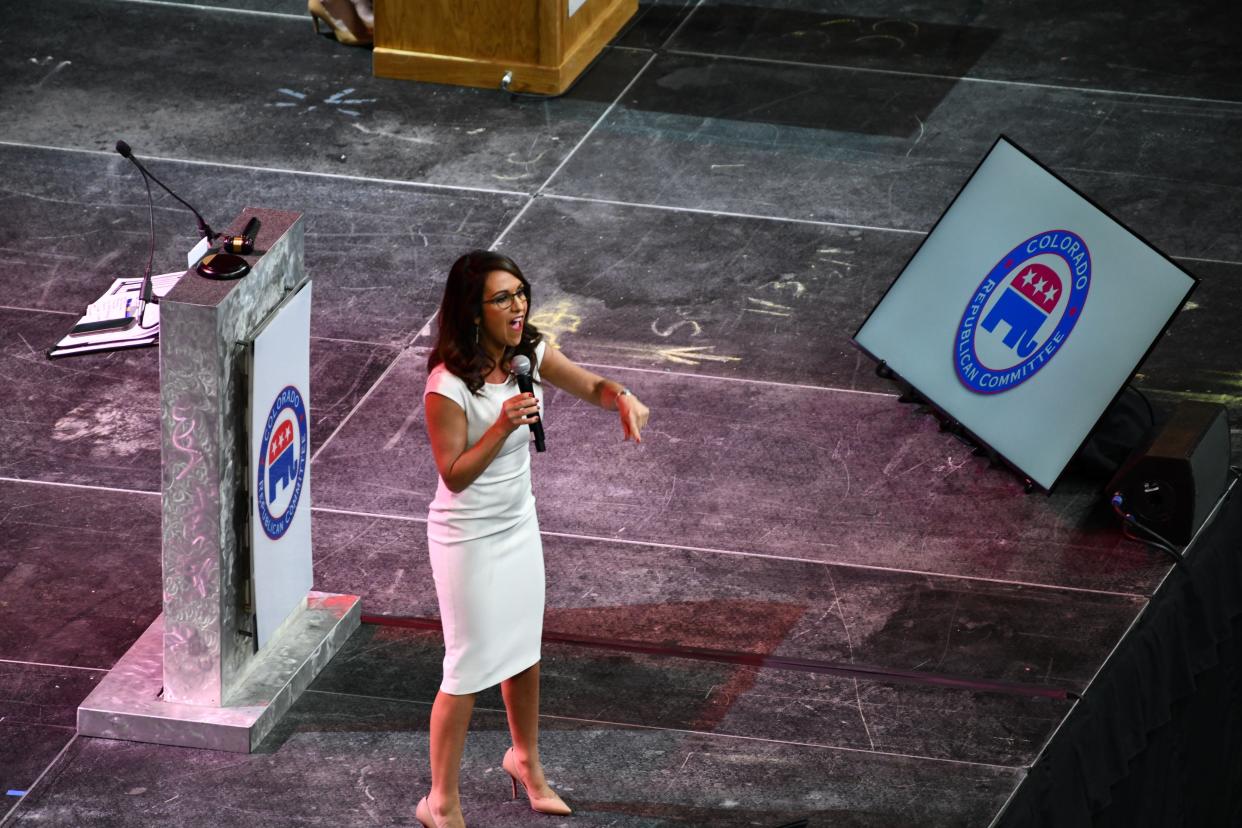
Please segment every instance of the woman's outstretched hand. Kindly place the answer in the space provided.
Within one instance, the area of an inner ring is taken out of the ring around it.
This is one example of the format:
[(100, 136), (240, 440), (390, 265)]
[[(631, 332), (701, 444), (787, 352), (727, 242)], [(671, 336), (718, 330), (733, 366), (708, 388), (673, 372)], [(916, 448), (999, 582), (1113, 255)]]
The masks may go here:
[(648, 408), (632, 394), (626, 394), (617, 397), (617, 409), (619, 413), (623, 432), (623, 440), (633, 439), (637, 443), (642, 443), (641, 430), (646, 427), (650, 413)]
[(504, 429), (506, 434), (510, 434), (521, 426), (536, 422), (539, 418), (539, 402), (532, 392), (524, 392), (511, 397), (504, 401), (500, 414), (496, 422)]

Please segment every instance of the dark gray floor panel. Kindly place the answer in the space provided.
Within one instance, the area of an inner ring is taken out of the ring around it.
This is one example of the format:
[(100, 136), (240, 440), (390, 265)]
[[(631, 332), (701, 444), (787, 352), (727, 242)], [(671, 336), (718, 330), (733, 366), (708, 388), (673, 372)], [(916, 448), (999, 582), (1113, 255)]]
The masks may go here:
[[(370, 50), (344, 48), (330, 38), (315, 37), (306, 21), (211, 12), (178, 7), (84, 0), (63, 0), (52, 10), (20, 3), (9, 10), (5, 28), (16, 47), (0, 58), (0, 108), (7, 112), (0, 139), (67, 147), (109, 149), (117, 138), (126, 138), (138, 154), (529, 192), (539, 187), (649, 57), (642, 51), (610, 50), (572, 94), (551, 101), (515, 102), (502, 92), (372, 78)], [(228, 43), (226, 64), (218, 51), (203, 45)], [(53, 56), (45, 65), (30, 57)], [(158, 43), (148, 36), (158, 30)]]
[(0, 481), (0, 503), (5, 504), (0, 524), (0, 603), (5, 609), (5, 623), (0, 626), (0, 658), (80, 667), (111, 668), (161, 611), (160, 500), (155, 496)]
[(28, 791), (47, 767), (74, 736), (74, 728), (37, 725), (0, 721), (0, 768), (0, 821), (17, 802), (22, 793)]
[(78, 705), (90, 694), (104, 675), (105, 671), (27, 663), (0, 661), (0, 722), (7, 724), (37, 725), (72, 729), (76, 728), (76, 713)]
[[(547, 715), (797, 743), (978, 763), (1018, 766), (1030, 763), (1046, 739), (1068, 711), (1071, 701), (847, 678), (804, 672), (723, 664), (666, 656), (633, 655), (585, 647), (544, 643), (541, 664), (541, 706)], [(437, 633), (365, 625), (320, 677), (317, 689), (431, 703), (439, 686), (443, 642)], [(503, 704), (497, 688), (481, 693), (479, 705), (499, 707)]]
[(422, 393), (426, 377), (426, 355), (422, 348), (410, 348), (399, 355), (384, 380), (317, 456), (312, 481), (313, 502), (316, 506), (375, 514), (426, 517), (426, 508), (433, 498), (438, 478), (427, 440), (422, 407)]
[(159, 372), (158, 351), (153, 347), (51, 360), (43, 353), (77, 321), (70, 315), (0, 309), (0, 365), (7, 380), (6, 393), (0, 396), (0, 476), (158, 491), (160, 476)]
[[(150, 160), (150, 170), (203, 212), (211, 227), (220, 232), (247, 204), (303, 212), (306, 218), (305, 268), (315, 283), (312, 334), (400, 346), (409, 341), (437, 309), (448, 267), (466, 249), (489, 246), (522, 206), (520, 197)], [(148, 258), (148, 211), (141, 175), (122, 157), (0, 145), (6, 176), (0, 187), (0, 223), (8, 230), (0, 272), (3, 305), (80, 313), (118, 277), (140, 276)], [(187, 250), (196, 242), (194, 217), (155, 187), (156, 198), (156, 273), (184, 270)]]
[[(543, 530), (600, 537), (772, 554), (803, 559), (1147, 595), (1169, 567), (1158, 555), (1123, 539), (1092, 485), (1068, 481), (1054, 497), (1023, 497), (1018, 479), (971, 456), (970, 448), (937, 430), (935, 423), (889, 396), (732, 382), (716, 379), (614, 369), (607, 373), (632, 388), (654, 411), (641, 446), (622, 441), (615, 415), (592, 408), (551, 388), (543, 412), (549, 450), (532, 461)], [(426, 439), (421, 404), (426, 358), (416, 349), (403, 353), (383, 383), (320, 454), (313, 483), (316, 505), (363, 512), (424, 517), (438, 480)]]
[[(104, 675), (104, 671), (0, 661), (0, 797), (0, 821), (19, 795), (13, 791), (27, 791), (75, 733), (77, 708)], [(0, 576), (0, 605), (7, 613), (12, 606), (21, 606), (22, 601), (14, 601), (6, 579)], [(44, 617), (43, 625), (54, 627), (63, 621)], [(9, 570), (6, 563), (0, 563), (0, 572)], [(8, 634), (1, 634), (0, 640), (7, 644)], [(0, 522), (0, 530), (10, 529)], [(0, 657), (9, 658), (7, 650)]]
[(1022, 3), (979, 4), (965, 1), (917, 5), (903, 0), (846, 5), (828, 0), (766, 0), (762, 4), (730, 0), (708, 0), (696, 9), (667, 48), (770, 59), (1094, 88), (1162, 95), (1242, 99), (1242, 86), (1236, 79), (1242, 66), (1229, 33), (1242, 28), (1242, 14), (1230, 4), (1172, 4), (1143, 0), (1122, 12), (1107, 6), (1051, 0)]
[(311, 415), (312, 419), (311, 446), (312, 452), (317, 451), (353, 409), (400, 352), (390, 346), (316, 338), (311, 339)]
[(790, 8), (778, 3), (707, 2), (699, 5), (665, 48), (751, 58), (963, 77), (971, 75), (976, 62), (992, 49), (1003, 30), (981, 26), (960, 18), (952, 22), (934, 22), (913, 16), (920, 9), (893, 16), (883, 13), (874, 17), (873, 3), (851, 5), (816, 3), (809, 9)]
[[(543, 537), (548, 592), (544, 629), (551, 635), (582, 636), (657, 646), (701, 648), (1059, 687), (1081, 692), (1143, 605), (1139, 599), (761, 558), (551, 536)], [(424, 522), (318, 512), (314, 514), (316, 589), (360, 595), (367, 615), (434, 618), (440, 617), (427, 552)]]
[(848, 341), (922, 239), (921, 235), (861, 230), (543, 198), (537, 199), (505, 237), (503, 249), (523, 265), (535, 293), (530, 320), (578, 362), (706, 373), (720, 376), (889, 392), (894, 386), (875, 377), (874, 364)]
[[(155, 347), (48, 360), (43, 352), (74, 323), (69, 315), (0, 309), (0, 368), (10, 383), (0, 402), (0, 476), (158, 492), (160, 487), (159, 354)], [(312, 446), (317, 448), (344, 419), (396, 355), (396, 350), (385, 346), (311, 338), (312, 416)]]
[(1238, 308), (1242, 306), (1242, 265), (1185, 261), (1184, 266), (1201, 280), (1186, 306), (1139, 370), (1138, 384), (1161, 395), (1214, 401), (1228, 406), (1234, 429), (1242, 429), (1242, 328), (1237, 324)]
[[(928, 230), (998, 135), (1005, 133), (1172, 255), (1239, 259), (1242, 247), (1231, 232), (1239, 206), (1237, 153), (1221, 152), (1242, 121), (1242, 107), (1232, 104), (1153, 102), (1116, 94), (985, 84), (954, 84), (940, 79), (668, 54), (655, 60), (549, 186), (552, 193), (919, 231)], [(1169, 228), (1169, 217), (1185, 202), (1201, 205), (1196, 221)]]
[[(253, 826), (256, 822), (326, 826), (365, 824), (414, 826), (413, 808), (427, 789), (427, 705), (313, 692), (306, 693), (257, 753), (248, 756), (91, 739), (78, 739), (51, 778), (16, 811), (15, 825), (84, 824), (107, 826)], [(831, 820), (834, 826), (984, 825), (999, 808), (1020, 775), (1012, 769), (840, 751), (595, 723), (543, 720), (540, 751), (550, 780), (574, 808), (573, 825), (642, 828), (671, 825), (743, 826), (776, 824), (809, 815)], [(509, 802), (509, 782), (498, 765), (510, 740), (502, 713), (476, 711), (462, 769), (463, 807), (472, 826), (548, 826), (549, 817), (532, 812), (522, 801)]]
[(636, 14), (613, 42), (615, 45), (633, 48), (658, 49), (663, 46), (695, 5), (695, 0), (640, 0), (638, 10)]

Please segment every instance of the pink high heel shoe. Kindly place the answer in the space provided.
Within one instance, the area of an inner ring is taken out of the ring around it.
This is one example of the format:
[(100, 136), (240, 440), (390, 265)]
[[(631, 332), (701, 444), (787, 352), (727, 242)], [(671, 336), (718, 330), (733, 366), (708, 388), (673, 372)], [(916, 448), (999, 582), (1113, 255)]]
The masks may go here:
[(532, 810), (540, 813), (554, 815), (568, 815), (573, 812), (558, 795), (553, 793), (551, 797), (541, 798), (534, 797), (525, 783), (521, 781), (515, 756), (511, 746), (506, 753), (502, 761), (502, 767), (510, 775), (512, 786), (512, 798), (516, 799), (519, 783), (520, 783), (528, 798)]
[(439, 828), (429, 806), (428, 797), (424, 796), (419, 802), (416, 807), (415, 816), (424, 828)]
[[(442, 827), (431, 808), (430, 803), (430, 794), (421, 799), (417, 805), (415, 811), (415, 815), (421, 825), (425, 828), (442, 828)], [(464, 826), (464, 822), (454, 824), (460, 824)]]

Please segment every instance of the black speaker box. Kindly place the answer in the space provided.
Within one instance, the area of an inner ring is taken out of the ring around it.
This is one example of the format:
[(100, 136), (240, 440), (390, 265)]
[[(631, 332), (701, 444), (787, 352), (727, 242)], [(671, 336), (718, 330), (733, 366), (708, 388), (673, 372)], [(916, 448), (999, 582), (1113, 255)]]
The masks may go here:
[(1182, 402), (1148, 447), (1135, 453), (1122, 467), (1109, 485), (1108, 492), (1122, 495), (1122, 510), (1131, 514), (1142, 524), (1178, 544), (1186, 544), (1204, 522), (1227, 487), (1230, 470), (1230, 432), (1226, 409), (1223, 405), (1197, 402)]

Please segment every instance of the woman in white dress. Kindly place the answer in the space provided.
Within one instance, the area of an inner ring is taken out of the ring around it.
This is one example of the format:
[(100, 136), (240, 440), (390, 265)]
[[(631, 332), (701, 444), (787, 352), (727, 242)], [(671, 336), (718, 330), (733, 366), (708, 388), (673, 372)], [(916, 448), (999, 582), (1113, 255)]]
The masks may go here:
[[(464, 825), (458, 789), (460, 763), (476, 692), (500, 683), (513, 743), (501, 763), (511, 778), (513, 796), (522, 785), (535, 811), (564, 815), (571, 811), (546, 782), (538, 751), (539, 664), (544, 600), (544, 572), (541, 542), (530, 479), (530, 424), (539, 420), (543, 380), (583, 400), (619, 413), (623, 437), (639, 443), (650, 412), (622, 385), (589, 372), (546, 344), (527, 317), (531, 304), (529, 283), (512, 260), (493, 251), (474, 251), (458, 259), (450, 270), (439, 314), (439, 336), (431, 354), (424, 402), (430, 443), (439, 474), (437, 494), (429, 509), (428, 534), (431, 561), (445, 637), (443, 679), (432, 709), (430, 735), (432, 791), (417, 804), (416, 816), (425, 828), (460, 828)], [(510, 373), (513, 356), (530, 359), (535, 392), (520, 393)]]

